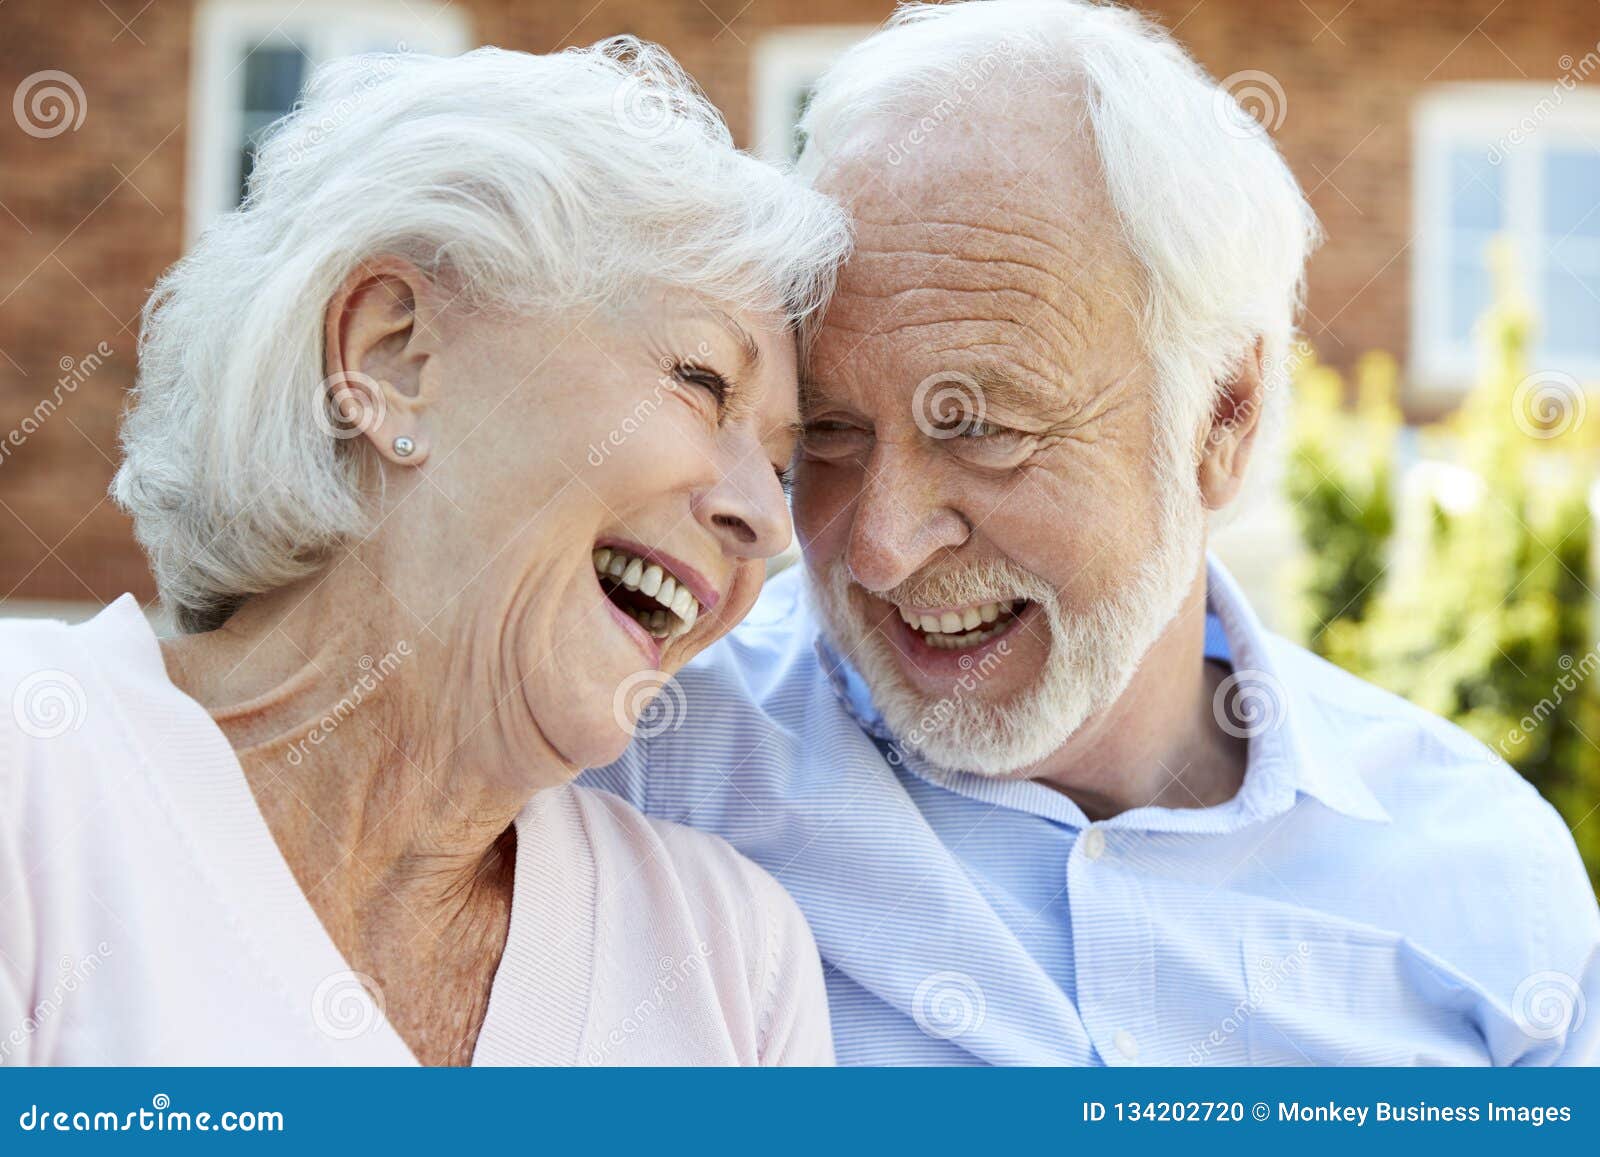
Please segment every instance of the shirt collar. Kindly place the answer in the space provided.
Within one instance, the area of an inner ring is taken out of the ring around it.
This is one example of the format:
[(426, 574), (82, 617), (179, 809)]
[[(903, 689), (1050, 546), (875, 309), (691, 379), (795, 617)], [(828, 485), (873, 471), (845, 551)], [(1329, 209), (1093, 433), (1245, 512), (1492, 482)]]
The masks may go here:
[[(1109, 824), (1153, 830), (1228, 830), (1242, 823), (1284, 814), (1302, 794), (1350, 818), (1387, 823), (1391, 818), (1356, 771), (1333, 766), (1321, 756), (1342, 750), (1318, 704), (1298, 681), (1284, 675), (1274, 656), (1269, 635), (1226, 567), (1207, 555), (1207, 656), (1227, 658), (1234, 671), (1218, 691), (1219, 705), (1231, 703), (1230, 722), (1248, 741), (1247, 770), (1242, 790), (1228, 803), (1205, 809), (1138, 808), (1114, 818)], [(930, 767), (910, 753), (902, 752), (907, 767), (924, 779), (973, 798), (1019, 808), (1079, 827), (1088, 823), (1082, 812), (1061, 794), (1029, 781), (1008, 781)], [(876, 707), (863, 677), (818, 634), (815, 644), (820, 663), (844, 709), (864, 731), (881, 742), (892, 743), (894, 738)]]
[(1235, 707), (1229, 718), (1249, 739), (1249, 763), (1243, 796), (1255, 785), (1261, 795), (1250, 802), (1263, 814), (1276, 814), (1293, 801), (1285, 793), (1301, 793), (1351, 818), (1387, 823), (1392, 818), (1366, 785), (1358, 769), (1333, 761), (1348, 745), (1334, 730), (1304, 679), (1284, 672), (1271, 638), (1230, 573), (1214, 556), (1207, 556), (1208, 613), (1217, 619), (1228, 642), (1233, 671), (1226, 685)]

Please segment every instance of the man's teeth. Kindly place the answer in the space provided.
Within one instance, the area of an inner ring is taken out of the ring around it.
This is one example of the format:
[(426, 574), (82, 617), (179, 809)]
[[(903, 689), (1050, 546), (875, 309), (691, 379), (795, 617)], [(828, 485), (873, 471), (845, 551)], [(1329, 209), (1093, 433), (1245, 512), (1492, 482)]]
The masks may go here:
[[(1004, 603), (991, 602), (957, 611), (947, 611), (937, 615), (921, 614), (902, 607), (897, 608), (903, 621), (909, 626), (922, 633), (924, 641), (937, 649), (962, 649), (976, 645), (996, 636), (1009, 627), (1009, 617), (1020, 611), (1026, 600), (1015, 600)], [(1007, 621), (992, 627), (1003, 615), (1009, 616)]]
[(593, 565), (597, 574), (623, 588), (639, 592), (655, 601), (660, 607), (647, 609), (621, 608), (634, 617), (655, 639), (681, 636), (694, 626), (701, 608), (689, 589), (659, 565), (616, 548), (600, 548), (593, 552)]

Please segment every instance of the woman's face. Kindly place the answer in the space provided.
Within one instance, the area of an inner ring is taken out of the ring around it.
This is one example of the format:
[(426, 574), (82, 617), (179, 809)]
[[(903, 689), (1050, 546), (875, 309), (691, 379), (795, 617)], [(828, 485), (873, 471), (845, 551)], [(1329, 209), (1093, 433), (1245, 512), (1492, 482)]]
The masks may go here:
[(440, 528), (439, 540), (415, 546), (436, 553), (426, 601), (438, 607), (433, 631), (463, 652), (452, 659), (478, 690), (492, 697), (495, 724), (512, 732), (531, 723), (538, 736), (505, 736), (513, 751), (519, 739), (542, 739), (574, 766), (595, 766), (618, 757), (648, 705), (647, 727), (682, 725), (683, 697), (665, 678), (739, 622), (760, 591), (766, 560), (790, 543), (791, 530), (782, 479), (796, 445), (796, 350), (779, 316), (714, 308), (684, 295), (662, 293), (623, 310), (545, 320), (440, 315), (428, 375), (438, 401), (426, 406), (427, 459), (407, 501), (423, 501), (430, 513), (408, 525)]

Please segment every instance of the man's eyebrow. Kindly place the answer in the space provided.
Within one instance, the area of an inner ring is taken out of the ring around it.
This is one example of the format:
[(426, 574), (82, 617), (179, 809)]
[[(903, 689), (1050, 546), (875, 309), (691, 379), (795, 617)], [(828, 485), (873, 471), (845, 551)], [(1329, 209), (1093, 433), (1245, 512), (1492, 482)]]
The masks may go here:
[[(1043, 391), (1009, 374), (991, 369), (979, 369), (967, 376), (977, 385), (986, 404), (992, 403), (1002, 408), (1021, 413), (1049, 413), (1061, 407), (1062, 399), (1052, 391)], [(960, 378), (952, 374), (952, 380), (959, 382)]]

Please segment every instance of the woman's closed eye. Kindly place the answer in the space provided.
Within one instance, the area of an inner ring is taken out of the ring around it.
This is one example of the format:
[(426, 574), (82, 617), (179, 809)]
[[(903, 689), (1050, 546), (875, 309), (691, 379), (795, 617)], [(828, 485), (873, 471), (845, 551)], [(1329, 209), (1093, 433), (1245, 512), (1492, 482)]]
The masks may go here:
[(719, 423), (725, 418), (734, 392), (732, 384), (722, 374), (711, 368), (690, 361), (679, 361), (674, 363), (672, 370), (673, 379), (679, 384), (696, 387), (706, 393), (713, 402)]

